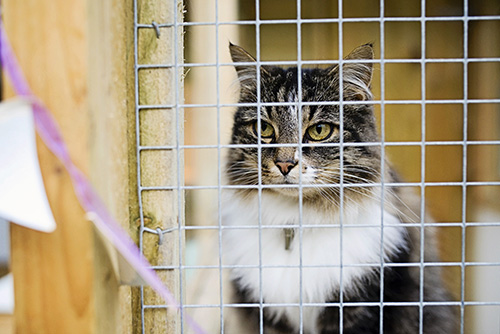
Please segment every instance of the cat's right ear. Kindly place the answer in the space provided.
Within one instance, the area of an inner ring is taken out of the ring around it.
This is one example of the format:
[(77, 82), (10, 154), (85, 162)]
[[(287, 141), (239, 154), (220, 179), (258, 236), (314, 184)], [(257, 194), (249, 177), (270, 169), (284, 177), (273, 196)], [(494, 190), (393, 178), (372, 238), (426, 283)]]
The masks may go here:
[[(374, 59), (373, 45), (369, 43), (358, 47), (354, 50), (346, 57), (343, 59), (350, 61), (342, 65), (344, 100), (359, 100), (357, 101), (369, 100), (372, 98), (371, 87), (373, 68), (373, 63), (370, 61)], [(331, 76), (338, 79), (339, 66), (335, 66), (330, 71)], [(364, 60), (370, 60), (367, 62)]]
[[(229, 47), (232, 60), (237, 73), (241, 88), (244, 89), (253, 90), (256, 88), (257, 72), (257, 66), (256, 59), (249, 53), (241, 47), (230, 42)], [(261, 72), (262, 73), (266, 71), (263, 68)], [(247, 63), (240, 65), (237, 63)]]

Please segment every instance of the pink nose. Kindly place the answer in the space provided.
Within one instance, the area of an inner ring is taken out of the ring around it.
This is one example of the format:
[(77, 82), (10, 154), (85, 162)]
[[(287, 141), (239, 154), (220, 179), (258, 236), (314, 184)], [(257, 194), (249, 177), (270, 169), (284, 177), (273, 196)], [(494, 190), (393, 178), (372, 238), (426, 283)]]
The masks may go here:
[(279, 161), (275, 163), (278, 168), (283, 175), (286, 176), (296, 164), (296, 163), (289, 161), (284, 162), (280, 161)]

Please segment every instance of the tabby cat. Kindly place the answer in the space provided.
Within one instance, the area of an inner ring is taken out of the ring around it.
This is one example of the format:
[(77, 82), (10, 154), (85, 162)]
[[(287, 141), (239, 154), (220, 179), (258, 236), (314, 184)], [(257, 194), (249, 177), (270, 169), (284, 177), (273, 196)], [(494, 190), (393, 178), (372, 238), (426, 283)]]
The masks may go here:
[[(381, 183), (399, 182), (388, 161), (382, 161), (380, 140), (376, 130), (371, 91), (373, 47), (369, 44), (358, 47), (344, 59), (341, 77), (338, 65), (325, 68), (300, 69), (262, 66), (258, 72), (254, 58), (240, 46), (230, 44), (230, 51), (240, 83), (240, 105), (235, 113), (231, 144), (237, 145), (228, 154), (226, 177), (229, 185), (237, 186), (224, 190), (222, 207), (224, 264), (232, 266), (230, 277), (234, 290), (232, 302), (238, 304), (238, 330), (227, 329), (225, 333), (300, 333), (337, 333), (351, 334), (370, 333), (419, 333), (419, 327), (423, 325), (423, 334), (456, 333), (456, 320), (454, 307), (433, 303), (453, 300), (445, 288), (438, 267), (420, 267), (422, 255), (425, 262), (439, 261), (432, 231), (428, 226), (421, 234), (420, 201), (412, 192), (401, 187), (381, 187)], [(425, 252), (420, 249), (422, 235), (425, 241)]]

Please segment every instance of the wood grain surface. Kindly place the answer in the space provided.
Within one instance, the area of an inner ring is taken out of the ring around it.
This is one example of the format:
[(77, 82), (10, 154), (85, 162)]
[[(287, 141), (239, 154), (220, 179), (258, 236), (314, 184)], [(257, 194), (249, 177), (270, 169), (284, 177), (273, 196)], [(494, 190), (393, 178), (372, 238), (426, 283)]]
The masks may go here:
[[(41, 169), (49, 201), (58, 226), (54, 233), (48, 234), (32, 231), (13, 224), (11, 231), (12, 266), (15, 288), (15, 321), (16, 333), (91, 333), (93, 329), (93, 272), (92, 261), (93, 249), (91, 229), (74, 194), (70, 178), (59, 161), (51, 154), (39, 138), (37, 142)], [(35, 95), (42, 100), (58, 122), (74, 163), (86, 173), (88, 169), (88, 158), (87, 65), (86, 1), (82, 0), (69, 1), (59, 0), (44, 2), (28, 0), (23, 2), (15, 1), (4, 1), (2, 8), (6, 30), (22, 69)], [(6, 97), (13, 94), (7, 90)]]

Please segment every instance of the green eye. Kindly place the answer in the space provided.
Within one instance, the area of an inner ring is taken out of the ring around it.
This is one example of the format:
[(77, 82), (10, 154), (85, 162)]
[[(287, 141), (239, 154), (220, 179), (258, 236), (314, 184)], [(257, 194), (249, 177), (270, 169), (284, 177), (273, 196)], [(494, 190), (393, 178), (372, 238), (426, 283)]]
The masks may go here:
[(327, 138), (331, 135), (332, 131), (332, 127), (330, 124), (324, 123), (319, 123), (308, 128), (307, 131), (307, 137), (311, 140), (315, 141), (319, 141), (323, 140)]
[[(265, 121), (261, 121), (261, 138), (272, 138), (274, 134), (274, 130), (273, 126), (266, 122)], [(254, 132), (257, 136), (257, 122), (255, 122), (253, 126), (254, 128)]]

